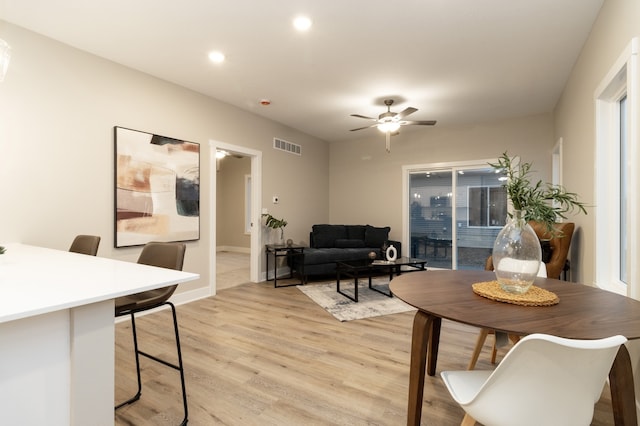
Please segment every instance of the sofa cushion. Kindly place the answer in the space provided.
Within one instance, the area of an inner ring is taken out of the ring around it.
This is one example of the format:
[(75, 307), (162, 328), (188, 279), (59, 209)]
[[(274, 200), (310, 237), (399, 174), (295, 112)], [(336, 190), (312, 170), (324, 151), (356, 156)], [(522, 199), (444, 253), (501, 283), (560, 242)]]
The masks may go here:
[(341, 239), (347, 239), (346, 227), (343, 225), (333, 225), (324, 224), (320, 225), (313, 225), (312, 230), (313, 233), (314, 247), (319, 248), (330, 248), (335, 247), (336, 240)]
[(354, 260), (367, 259), (368, 255), (371, 250), (370, 248), (329, 248), (319, 249), (309, 248), (304, 250), (304, 265), (309, 265), (328, 264), (335, 265), (335, 262), (340, 261), (349, 261)]
[(382, 247), (384, 243), (388, 240), (388, 235), (390, 231), (390, 227), (374, 227), (366, 224), (365, 237), (365, 245), (368, 247), (377, 248)]
[(335, 247), (338, 248), (362, 248), (366, 247), (365, 243), (363, 239), (337, 239), (335, 242)]
[(355, 240), (360, 240), (364, 241), (365, 239), (366, 226), (364, 225), (346, 225), (347, 237), (348, 239)]

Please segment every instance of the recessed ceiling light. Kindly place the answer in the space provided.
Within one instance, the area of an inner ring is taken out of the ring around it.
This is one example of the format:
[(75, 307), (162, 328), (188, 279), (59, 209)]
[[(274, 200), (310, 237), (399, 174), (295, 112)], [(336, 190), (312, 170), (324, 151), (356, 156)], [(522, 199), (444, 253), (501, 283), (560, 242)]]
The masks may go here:
[(224, 62), (225, 59), (225, 55), (222, 53), (218, 51), (211, 51), (208, 56), (211, 61), (215, 63), (220, 63)]
[(295, 28), (299, 31), (305, 31), (309, 30), (312, 24), (312, 22), (308, 17), (304, 16), (299, 16), (294, 19), (293, 24)]

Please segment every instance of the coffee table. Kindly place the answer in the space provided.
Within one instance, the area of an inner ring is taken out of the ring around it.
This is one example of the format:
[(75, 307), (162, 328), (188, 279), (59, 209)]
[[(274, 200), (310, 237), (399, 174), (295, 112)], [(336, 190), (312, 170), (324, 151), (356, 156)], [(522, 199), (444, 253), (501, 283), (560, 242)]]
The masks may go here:
[[(368, 288), (389, 297), (394, 297), (389, 289), (388, 293), (372, 285), (372, 277), (374, 273), (388, 273), (390, 281), (394, 275), (399, 275), (403, 272), (407, 272), (414, 270), (425, 270), (426, 260), (422, 259), (406, 257), (401, 257), (393, 261), (371, 260), (365, 260), (343, 261), (336, 262), (337, 292), (351, 300), (358, 303), (358, 279), (361, 277), (368, 277)], [(345, 275), (354, 280), (354, 296), (348, 294), (340, 290), (341, 280), (341, 275)], [(403, 271), (402, 267), (412, 268), (411, 269)]]

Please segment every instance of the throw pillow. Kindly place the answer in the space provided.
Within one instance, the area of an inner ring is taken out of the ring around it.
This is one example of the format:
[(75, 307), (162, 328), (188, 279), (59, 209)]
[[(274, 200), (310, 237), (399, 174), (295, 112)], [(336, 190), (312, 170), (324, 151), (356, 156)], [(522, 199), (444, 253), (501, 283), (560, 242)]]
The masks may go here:
[(312, 230), (313, 234), (314, 246), (316, 248), (334, 248), (336, 240), (341, 239), (347, 239), (346, 229), (344, 225), (334, 225), (322, 224), (320, 225), (313, 225)]
[(364, 241), (365, 239), (366, 226), (364, 225), (346, 225), (347, 237), (348, 239), (355, 240), (360, 240)]
[(390, 227), (374, 227), (367, 224), (365, 234), (365, 243), (366, 247), (376, 248), (380, 248), (388, 239), (388, 235), (390, 231)]

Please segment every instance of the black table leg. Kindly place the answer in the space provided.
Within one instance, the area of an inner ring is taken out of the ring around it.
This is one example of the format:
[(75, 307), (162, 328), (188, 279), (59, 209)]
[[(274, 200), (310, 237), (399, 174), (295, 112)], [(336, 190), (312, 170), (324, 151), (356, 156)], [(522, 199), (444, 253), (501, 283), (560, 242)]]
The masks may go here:
[(357, 273), (352, 276), (353, 279), (354, 277), (354, 296), (352, 296), (340, 290), (340, 269), (338, 268), (336, 272), (337, 274), (337, 292), (340, 294), (357, 303), (358, 301), (358, 277)]
[[(393, 297), (390, 290), (389, 291), (388, 293), (387, 293), (372, 285), (372, 271), (370, 271), (369, 274), (369, 289), (370, 289), (384, 295), (388, 297)], [(389, 280), (390, 282), (393, 277), (393, 267), (389, 267)]]

